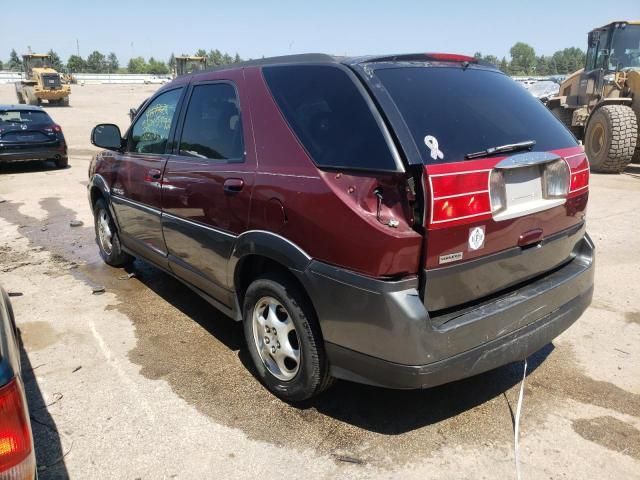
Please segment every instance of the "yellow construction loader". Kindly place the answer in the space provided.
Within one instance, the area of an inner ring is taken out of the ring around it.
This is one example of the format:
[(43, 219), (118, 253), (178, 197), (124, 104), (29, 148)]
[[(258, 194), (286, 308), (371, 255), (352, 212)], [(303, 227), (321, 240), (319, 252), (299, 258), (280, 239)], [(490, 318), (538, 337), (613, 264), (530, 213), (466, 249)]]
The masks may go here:
[(70, 85), (63, 83), (61, 76), (55, 69), (51, 67), (51, 56), (46, 54), (28, 54), (22, 56), (25, 75), (25, 79), (15, 83), (17, 99), (20, 104), (40, 105), (43, 100), (47, 100), (49, 104), (68, 106), (71, 89)]
[(583, 143), (593, 171), (619, 173), (632, 161), (640, 163), (640, 144), (638, 127), (640, 116), (640, 21), (617, 21), (592, 30), (588, 35), (588, 48), (584, 68), (568, 76), (560, 86), (559, 95), (550, 99), (546, 105)]

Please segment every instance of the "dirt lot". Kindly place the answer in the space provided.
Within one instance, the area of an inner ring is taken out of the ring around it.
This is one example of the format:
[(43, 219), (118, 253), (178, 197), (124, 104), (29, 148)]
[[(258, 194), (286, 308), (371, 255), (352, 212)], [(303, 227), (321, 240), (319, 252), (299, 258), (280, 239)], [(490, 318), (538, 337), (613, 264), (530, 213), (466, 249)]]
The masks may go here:
[[(138, 105), (155, 86), (74, 86), (70, 108), (46, 108), (65, 131), (71, 151), (69, 169), (59, 170), (45, 163), (5, 166), (0, 172), (0, 247), (0, 283), (9, 291), (23, 294), (12, 298), (24, 344), (24, 364), (41, 478), (309, 478), (515, 478), (512, 416), (523, 366), (516, 363), (465, 381), (425, 391), (403, 392), (385, 390), (341, 382), (316, 401), (297, 407), (288, 406), (267, 393), (252, 376), (240, 326), (226, 319), (180, 283), (142, 262), (136, 262), (130, 279), (124, 270), (109, 268), (99, 260), (86, 194), (87, 168), (92, 149), (88, 140), (91, 127), (98, 122), (112, 122), (126, 128), (128, 107)], [(640, 184), (640, 168), (634, 166), (621, 176), (593, 175), (588, 223), (598, 249), (594, 304), (577, 323), (553, 343), (529, 359), (521, 427), (521, 456), (523, 479), (640, 478)], [(14, 103), (12, 86), (0, 85), (0, 103)], [(94, 286), (105, 286), (105, 294), (91, 294)], [(70, 220), (81, 220), (85, 225), (71, 228)]]

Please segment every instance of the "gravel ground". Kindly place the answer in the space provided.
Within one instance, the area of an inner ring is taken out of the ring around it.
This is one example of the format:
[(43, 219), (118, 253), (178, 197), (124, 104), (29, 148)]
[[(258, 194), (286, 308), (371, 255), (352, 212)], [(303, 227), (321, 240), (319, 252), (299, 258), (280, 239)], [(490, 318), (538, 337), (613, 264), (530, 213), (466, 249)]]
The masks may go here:
[[(7, 290), (23, 294), (12, 299), (24, 346), (23, 358), (41, 479), (60, 478), (310, 478), (515, 478), (512, 415), (517, 399), (522, 363), (513, 364), (470, 379), (424, 391), (390, 391), (342, 382), (316, 400), (294, 408), (268, 394), (252, 375), (240, 325), (230, 321), (173, 278), (138, 260), (129, 272), (108, 267), (99, 260), (86, 193), (88, 163), (93, 149), (88, 140), (91, 127), (98, 122), (113, 122), (126, 129), (129, 111), (155, 90), (155, 86), (89, 85), (72, 87), (71, 107), (46, 108), (63, 129), (70, 145), (70, 169), (58, 170), (46, 163), (3, 166), (0, 175), (0, 282)], [(583, 317), (552, 344), (530, 358), (521, 423), (520, 455), (524, 479), (640, 478), (640, 167), (630, 167), (624, 175), (593, 175), (588, 219), (590, 232), (598, 247), (595, 300)], [(14, 103), (13, 86), (0, 84), (0, 103)], [(70, 227), (70, 220), (82, 220), (83, 226)], [(91, 294), (96, 286), (104, 287), (104, 294)]]

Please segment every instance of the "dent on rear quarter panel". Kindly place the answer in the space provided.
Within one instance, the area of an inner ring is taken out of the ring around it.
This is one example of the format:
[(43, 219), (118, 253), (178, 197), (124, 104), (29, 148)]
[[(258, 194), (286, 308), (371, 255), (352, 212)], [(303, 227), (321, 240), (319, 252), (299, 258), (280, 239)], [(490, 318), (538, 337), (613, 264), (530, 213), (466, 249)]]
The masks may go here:
[[(276, 200), (283, 205), (284, 217), (277, 233), (291, 240), (315, 259), (376, 277), (414, 274), (418, 272), (422, 236), (409, 227), (405, 210), (396, 194), (393, 206), (384, 210), (385, 215), (391, 214), (401, 222), (397, 229), (380, 224), (365, 199), (378, 183), (394, 183), (393, 175), (378, 175), (367, 173), (349, 175), (343, 172), (320, 171), (313, 163), (283, 118), (264, 81), (259, 67), (252, 67), (245, 70), (246, 85), (251, 97), (251, 107), (258, 160), (258, 171), (252, 199), (249, 229), (275, 230), (269, 216), (270, 202)], [(388, 202), (394, 197), (390, 193)]]

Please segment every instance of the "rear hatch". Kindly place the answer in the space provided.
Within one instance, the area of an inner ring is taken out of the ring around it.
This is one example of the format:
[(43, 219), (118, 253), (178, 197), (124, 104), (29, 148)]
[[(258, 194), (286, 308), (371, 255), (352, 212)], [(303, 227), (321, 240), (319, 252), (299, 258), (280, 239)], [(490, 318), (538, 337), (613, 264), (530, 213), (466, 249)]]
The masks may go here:
[(588, 163), (582, 148), (568, 130), (537, 100), (522, 87), (496, 69), (475, 64), (473, 59), (453, 57), (447, 60), (409, 61), (387, 60), (366, 64), (359, 71), (386, 114), (410, 163), (419, 164), (423, 184), (425, 245), (423, 285), (425, 304), (433, 319), (475, 305), (550, 272), (571, 261), (584, 234), (584, 217), (588, 193)]
[(46, 112), (39, 110), (0, 110), (0, 145), (6, 148), (15, 149), (29, 148), (43, 146), (49, 146), (57, 144), (61, 135), (60, 127), (53, 122)]

